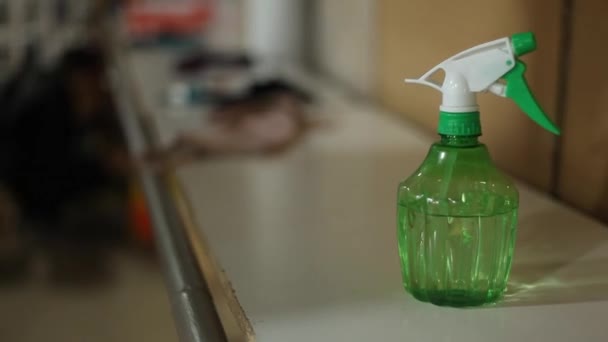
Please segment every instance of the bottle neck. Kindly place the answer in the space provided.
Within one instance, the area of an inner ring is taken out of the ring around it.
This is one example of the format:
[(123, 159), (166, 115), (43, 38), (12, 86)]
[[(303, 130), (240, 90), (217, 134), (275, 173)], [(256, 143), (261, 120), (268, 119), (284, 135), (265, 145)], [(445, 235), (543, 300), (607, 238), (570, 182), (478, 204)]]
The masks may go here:
[(473, 147), (479, 145), (480, 143), (478, 139), (478, 135), (462, 135), (464, 136), (456, 135), (446, 135), (440, 134), (441, 139), (440, 143), (445, 146), (462, 147)]

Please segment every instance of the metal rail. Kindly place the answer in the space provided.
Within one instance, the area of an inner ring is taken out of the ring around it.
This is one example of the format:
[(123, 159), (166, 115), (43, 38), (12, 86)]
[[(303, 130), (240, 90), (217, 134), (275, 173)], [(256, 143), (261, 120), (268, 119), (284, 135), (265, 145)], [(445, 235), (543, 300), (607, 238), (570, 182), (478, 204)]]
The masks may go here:
[[(226, 341), (226, 337), (216, 310), (206, 282), (198, 267), (176, 207), (171, 200), (161, 176), (145, 167), (138, 170), (151, 214), (157, 248), (164, 274), (165, 281), (180, 341), (185, 342), (209, 342)], [(130, 86), (129, 71), (120, 54), (115, 51), (109, 76), (120, 117), (131, 155), (137, 156), (153, 143), (142, 125), (141, 116), (134, 103), (135, 93)]]

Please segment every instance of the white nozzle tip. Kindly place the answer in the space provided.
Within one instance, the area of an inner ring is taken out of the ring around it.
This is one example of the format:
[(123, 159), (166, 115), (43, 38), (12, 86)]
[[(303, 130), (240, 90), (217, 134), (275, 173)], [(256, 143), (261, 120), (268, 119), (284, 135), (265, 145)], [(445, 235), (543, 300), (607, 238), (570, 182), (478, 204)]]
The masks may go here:
[(406, 78), (405, 80), (404, 78), (404, 83), (414, 83), (419, 80), (415, 79), (412, 79)]

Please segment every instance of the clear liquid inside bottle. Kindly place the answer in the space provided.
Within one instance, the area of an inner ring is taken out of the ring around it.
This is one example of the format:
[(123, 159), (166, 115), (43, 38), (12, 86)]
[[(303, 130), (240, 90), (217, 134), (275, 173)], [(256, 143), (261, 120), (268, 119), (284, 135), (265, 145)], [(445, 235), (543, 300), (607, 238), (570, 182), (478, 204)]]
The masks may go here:
[(399, 205), (399, 249), (404, 276), (402, 285), (419, 300), (431, 302), (438, 305), (461, 306), (478, 305), (494, 301), (499, 298), (505, 289), (512, 258), (517, 217), (517, 210), (490, 216), (474, 216), (466, 217), (434, 215), (427, 214), (418, 208)]

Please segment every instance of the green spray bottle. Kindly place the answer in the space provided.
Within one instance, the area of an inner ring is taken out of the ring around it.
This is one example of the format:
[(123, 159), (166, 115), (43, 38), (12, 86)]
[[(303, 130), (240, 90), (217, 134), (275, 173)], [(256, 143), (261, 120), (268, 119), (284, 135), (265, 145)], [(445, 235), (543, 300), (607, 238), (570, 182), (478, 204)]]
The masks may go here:
[[(407, 79), (406, 82), (426, 85), (441, 91), (443, 96), (440, 108), (438, 130), (441, 140), (432, 145), (422, 165), (408, 178), (398, 185), (398, 245), (402, 268), (403, 284), (406, 290), (419, 300), (445, 306), (473, 306), (493, 302), (500, 298), (506, 288), (513, 254), (516, 233), (519, 199), (517, 190), (511, 179), (495, 167), (485, 145), (478, 141), (481, 131), (479, 108), (476, 101), (476, 93), (488, 91), (497, 95), (510, 98), (535, 122), (552, 133), (559, 134), (559, 130), (542, 110), (530, 91), (524, 77), (525, 65), (518, 57), (536, 49), (534, 34), (528, 32), (514, 35), (476, 46), (445, 60), (418, 79)], [(445, 73), (443, 84), (434, 83), (431, 78), (441, 68)]]

